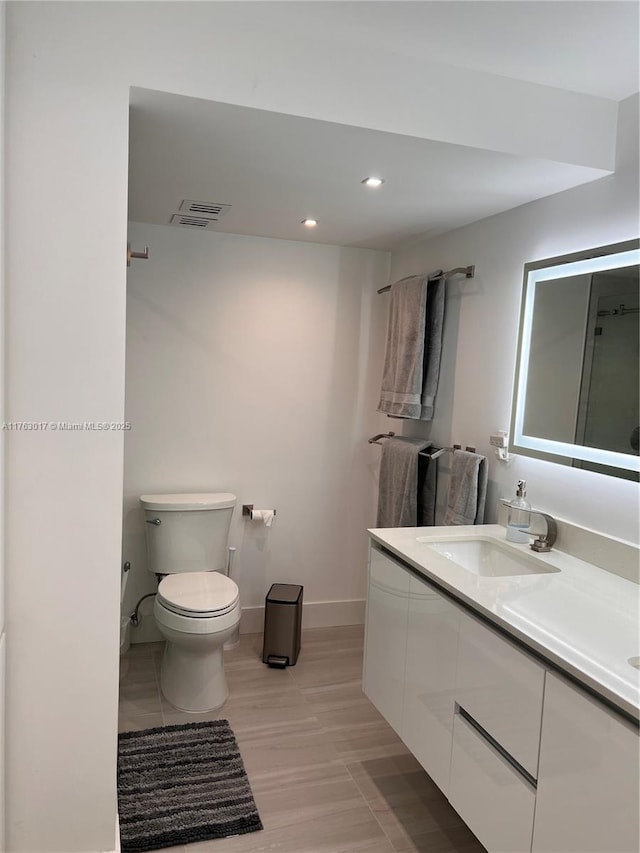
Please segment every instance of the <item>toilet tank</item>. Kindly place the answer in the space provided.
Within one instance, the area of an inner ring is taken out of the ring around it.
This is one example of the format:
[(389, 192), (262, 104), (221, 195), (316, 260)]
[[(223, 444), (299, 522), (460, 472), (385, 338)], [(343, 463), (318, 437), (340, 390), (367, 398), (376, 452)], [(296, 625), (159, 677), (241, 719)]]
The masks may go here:
[(144, 510), (147, 557), (147, 566), (150, 572), (163, 575), (184, 572), (209, 571), (226, 571), (228, 555), (228, 536), (232, 515), (236, 502), (236, 496), (230, 493), (217, 493), (191, 494), (161, 494), (140, 496), (140, 502)]

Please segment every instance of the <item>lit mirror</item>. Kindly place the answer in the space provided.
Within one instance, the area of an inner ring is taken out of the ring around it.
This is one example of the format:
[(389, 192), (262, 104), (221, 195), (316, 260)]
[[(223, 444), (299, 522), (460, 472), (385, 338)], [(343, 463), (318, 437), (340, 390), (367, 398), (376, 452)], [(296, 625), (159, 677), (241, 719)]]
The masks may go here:
[(513, 452), (638, 481), (640, 468), (639, 443), (639, 293), (639, 241), (635, 240), (526, 264), (511, 424)]

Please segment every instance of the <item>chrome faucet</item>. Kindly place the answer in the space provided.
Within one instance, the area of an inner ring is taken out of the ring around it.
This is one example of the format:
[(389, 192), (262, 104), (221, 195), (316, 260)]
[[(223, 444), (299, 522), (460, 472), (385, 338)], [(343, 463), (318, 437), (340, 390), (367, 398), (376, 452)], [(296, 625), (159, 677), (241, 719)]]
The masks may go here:
[[(554, 518), (550, 515), (533, 508), (526, 511), (531, 515), (539, 516), (545, 520), (546, 530), (545, 534), (536, 534), (532, 533), (528, 530), (522, 531), (536, 537), (529, 547), (536, 552), (550, 552), (557, 539), (557, 524)], [(511, 502), (504, 498), (499, 498), (499, 503), (507, 507), (511, 507)]]
[(550, 552), (556, 540), (557, 536), (557, 525), (555, 519), (548, 514), (532, 509), (529, 513), (539, 516), (545, 520), (546, 526), (546, 534), (541, 534), (530, 544), (530, 548), (537, 552)]

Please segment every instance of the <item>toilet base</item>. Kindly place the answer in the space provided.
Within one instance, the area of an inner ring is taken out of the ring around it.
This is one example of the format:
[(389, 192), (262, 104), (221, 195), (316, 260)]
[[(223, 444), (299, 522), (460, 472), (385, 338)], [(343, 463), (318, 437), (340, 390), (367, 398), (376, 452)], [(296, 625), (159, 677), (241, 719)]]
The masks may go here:
[(234, 631), (228, 640), (224, 644), (224, 651), (229, 651), (235, 649), (239, 646), (240, 642), (240, 631), (239, 626), (234, 629)]
[(210, 648), (203, 653), (201, 646), (203, 637), (198, 637), (198, 646), (195, 650), (183, 641), (179, 644), (167, 641), (161, 664), (160, 685), (163, 696), (172, 705), (179, 710), (191, 713), (201, 713), (216, 710), (223, 706), (229, 694), (226, 678), (223, 667), (222, 648), (218, 639), (216, 648)]
[(167, 701), (177, 709), (190, 713), (204, 713), (217, 710), (224, 705), (229, 693), (223, 666), (223, 645), (232, 637), (240, 622), (241, 611), (238, 598), (230, 610), (215, 616), (187, 616), (167, 609), (157, 597), (154, 602), (154, 614), (157, 625), (166, 642), (160, 673), (160, 685), (162, 694)]
[(156, 601), (154, 611), (158, 627), (166, 640), (160, 671), (160, 686), (163, 697), (178, 710), (190, 713), (203, 713), (217, 710), (224, 705), (229, 693), (223, 666), (223, 646), (232, 636), (240, 621), (240, 610), (239, 605), (226, 615), (212, 619), (192, 619), (168, 612)]

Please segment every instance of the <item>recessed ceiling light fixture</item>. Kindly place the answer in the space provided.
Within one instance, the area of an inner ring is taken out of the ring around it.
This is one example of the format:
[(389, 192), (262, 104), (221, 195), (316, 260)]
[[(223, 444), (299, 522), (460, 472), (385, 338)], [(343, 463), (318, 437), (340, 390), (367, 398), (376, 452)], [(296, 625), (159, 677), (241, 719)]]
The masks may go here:
[(372, 176), (362, 179), (361, 183), (369, 187), (374, 188), (380, 187), (385, 181), (383, 178)]
[(302, 224), (309, 228), (317, 226), (318, 223), (316, 219), (311, 218), (307, 218), (303, 220), (302, 219)]

